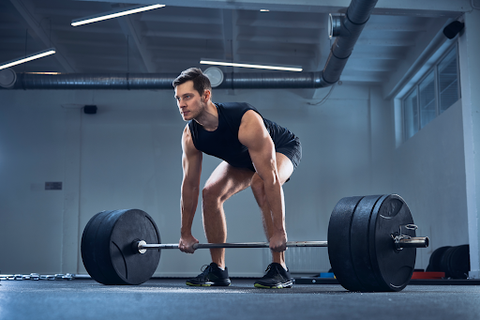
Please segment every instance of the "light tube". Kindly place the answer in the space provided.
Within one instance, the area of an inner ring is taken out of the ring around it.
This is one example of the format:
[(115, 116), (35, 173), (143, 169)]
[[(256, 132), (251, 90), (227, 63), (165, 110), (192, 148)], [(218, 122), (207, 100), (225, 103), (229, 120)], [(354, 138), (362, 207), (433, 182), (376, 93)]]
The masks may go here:
[(303, 70), (301, 67), (292, 67), (282, 66), (262, 65), (246, 63), (235, 63), (218, 61), (202, 60), (201, 59), (200, 64), (214, 65), (221, 66), (237, 67), (250, 68), (262, 69), (273, 70), (287, 71), (300, 72)]
[(48, 56), (56, 53), (55, 48), (51, 48), (46, 50), (21, 58), (9, 61), (1, 65), (0, 66), (0, 70), (1, 70), (17, 65), (31, 61), (37, 59)]
[(72, 20), (71, 25), (74, 26), (78, 26), (97, 22), (111, 19), (131, 14), (152, 10), (160, 8), (167, 6), (163, 4), (155, 4), (153, 5), (136, 7), (128, 9), (122, 11), (118, 11), (110, 12), (99, 15), (91, 16), (79, 19)]

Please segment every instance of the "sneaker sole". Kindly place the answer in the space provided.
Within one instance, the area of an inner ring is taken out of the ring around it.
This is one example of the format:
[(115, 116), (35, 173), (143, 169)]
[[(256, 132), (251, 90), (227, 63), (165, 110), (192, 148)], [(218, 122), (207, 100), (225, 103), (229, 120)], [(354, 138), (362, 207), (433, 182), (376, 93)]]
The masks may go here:
[(208, 287), (213, 285), (210, 284), (196, 284), (188, 282), (186, 282), (186, 285), (190, 286), (203, 287)]
[(281, 283), (271, 286), (267, 285), (263, 285), (259, 283), (255, 283), (254, 286), (254, 287), (258, 288), (267, 289), (275, 289), (290, 288), (293, 286), (293, 282), (291, 281), (287, 281), (289, 282)]
[(222, 284), (208, 283), (199, 284), (188, 282), (186, 282), (186, 285), (191, 286), (202, 287), (219, 286), (230, 286), (231, 283)]

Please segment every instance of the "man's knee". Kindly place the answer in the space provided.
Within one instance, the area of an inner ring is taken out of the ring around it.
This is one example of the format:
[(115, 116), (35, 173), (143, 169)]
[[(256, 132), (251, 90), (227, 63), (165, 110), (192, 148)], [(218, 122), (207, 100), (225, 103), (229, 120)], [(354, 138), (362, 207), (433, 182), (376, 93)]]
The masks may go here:
[(220, 205), (225, 200), (222, 200), (222, 196), (220, 190), (213, 185), (207, 185), (203, 188), (202, 193), (202, 200), (204, 205), (205, 205), (212, 206), (210, 205), (216, 206)]

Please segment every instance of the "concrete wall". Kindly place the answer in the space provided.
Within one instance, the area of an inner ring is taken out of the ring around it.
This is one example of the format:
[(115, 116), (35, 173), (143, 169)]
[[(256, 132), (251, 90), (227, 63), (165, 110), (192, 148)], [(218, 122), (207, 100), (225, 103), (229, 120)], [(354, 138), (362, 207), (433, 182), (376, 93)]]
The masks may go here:
[[(15, 91), (1, 90), (0, 95), (0, 201), (0, 273), (85, 273), (79, 254), (79, 242), (84, 225), (96, 213), (105, 209), (138, 208), (147, 211), (157, 222), (164, 243), (177, 243), (179, 236), (180, 223), (179, 204), (182, 172), (180, 138), (184, 123), (178, 113), (171, 91)], [(246, 101), (256, 106), (264, 116), (289, 128), (299, 136), (303, 143), (304, 159), (290, 181), (284, 186), (289, 240), (326, 240), (329, 216), (337, 201), (345, 196), (399, 192), (410, 205), (417, 223), (420, 227), (419, 234), (430, 235), (434, 246), (448, 243), (443, 234), (449, 232), (448, 240), (463, 244), (467, 239), (464, 203), (464, 163), (461, 154), (462, 126), (459, 122), (460, 106), (451, 108), (404, 145), (395, 150), (395, 122), (392, 102), (382, 100), (380, 87), (342, 85), (335, 88), (329, 100), (323, 105), (315, 105), (310, 90), (214, 90), (214, 101)], [(228, 242), (264, 241), (260, 213), (249, 189), (231, 198), (225, 207), (229, 229)], [(210, 261), (207, 249), (188, 255), (174, 251), (163, 251), (157, 275), (168, 276), (185, 276), (197, 274), (201, 265)], [(240, 249), (227, 251), (227, 262), (232, 276), (257, 276), (262, 274), (268, 260), (268, 250)], [(318, 271), (327, 271), (329, 267), (327, 249), (320, 248), (309, 251)], [(202, 185), (219, 161), (206, 155), (203, 166)], [(198, 211), (193, 226), (195, 236), (204, 243), (201, 215)], [(417, 268), (425, 268), (432, 249), (420, 250)], [(48, 191), (43, 187), (48, 181), (63, 182), (63, 191)], [(87, 104), (96, 104), (99, 108), (97, 115), (85, 115), (80, 108)], [(290, 256), (294, 256), (296, 249), (289, 249)]]
[(480, 35), (478, 31), (480, 28), (480, 10), (473, 10), (465, 14), (465, 30), (461, 35), (459, 39), (459, 44), (461, 76), (461, 89), (463, 114), (465, 162), (467, 194), (466, 199), (468, 211), (468, 229), (470, 248), (470, 258), (471, 270), (469, 275), (471, 278), (480, 279), (480, 236), (479, 232), (480, 222), (480, 199), (479, 195), (480, 185), (480, 160), (478, 151), (480, 147), (480, 92), (478, 88), (480, 81), (480, 60), (476, 58), (477, 54), (480, 49)]
[(449, 245), (459, 245), (468, 243), (465, 171), (465, 160), (463, 142), (462, 105), (460, 100), (395, 150), (393, 158), (393, 179), (396, 191), (404, 198), (412, 211), (416, 223), (419, 227), (417, 234), (422, 235), (428, 235), (431, 241), (428, 249), (417, 250), (418, 267), (426, 267), (430, 254), (438, 247)]
[[(152, 215), (159, 227), (164, 242), (177, 242), (180, 228), (179, 205), (181, 175), (181, 155), (180, 138), (184, 124), (177, 111), (171, 91), (5, 91), (0, 92), (2, 103), (0, 110), (0, 166), (2, 223), (0, 227), (1, 272), (38, 272), (43, 273), (66, 272), (85, 272), (78, 256), (79, 238), (86, 223), (94, 214), (105, 209), (140, 208)], [(301, 138), (304, 150), (304, 159), (292, 178), (285, 186), (288, 230), (290, 240), (325, 239), (329, 216), (336, 202), (343, 196), (384, 192), (390, 191), (373, 187), (374, 181), (388, 175), (388, 165), (372, 170), (372, 154), (381, 146), (392, 146), (391, 134), (374, 135), (383, 141), (372, 143), (372, 109), (386, 110), (378, 100), (372, 108), (369, 87), (338, 86), (326, 104), (320, 106), (310, 105), (312, 92), (274, 90), (254, 91), (214, 91), (214, 101), (247, 101), (258, 107), (265, 116), (288, 127)], [(226, 206), (230, 241), (265, 241), (260, 216), (251, 192), (247, 190), (232, 198)], [(203, 263), (209, 262), (208, 251), (199, 251), (192, 255), (163, 251), (158, 273), (164, 275), (195, 274)], [(241, 250), (226, 253), (232, 275), (260, 275), (263, 271), (268, 250)], [(219, 161), (207, 156), (204, 161), (202, 184)], [(318, 253), (319, 271), (329, 270), (326, 249), (316, 249)], [(194, 234), (204, 243), (201, 218), (199, 213), (194, 222)], [(44, 191), (44, 184), (51, 181), (63, 183), (63, 191)], [(83, 114), (80, 107), (86, 104), (95, 104), (100, 108), (96, 115)], [(16, 243), (21, 250), (11, 247), (10, 242)]]

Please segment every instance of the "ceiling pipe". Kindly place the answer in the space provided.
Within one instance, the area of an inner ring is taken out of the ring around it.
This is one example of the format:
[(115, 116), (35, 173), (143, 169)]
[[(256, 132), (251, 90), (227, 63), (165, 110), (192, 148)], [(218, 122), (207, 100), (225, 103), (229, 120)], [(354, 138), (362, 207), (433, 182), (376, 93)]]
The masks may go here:
[[(172, 89), (172, 82), (178, 74), (157, 74), (153, 73), (141, 74), (122, 74), (118, 73), (106, 74), (36, 74), (24, 73), (17, 75), (17, 80), (14, 87), (16, 89), (92, 89), (119, 90), (147, 90)], [(224, 74), (224, 81), (216, 88), (229, 89), (250, 89), (255, 88), (262, 89), (273, 88), (271, 89), (292, 88), (317, 88), (320, 81), (320, 72), (305, 72), (296, 74), (286, 73), (238, 73)]]
[(370, 16), (378, 0), (352, 0), (342, 21), (340, 33), (336, 38), (331, 48), (331, 51), (323, 70), (320, 83), (320, 87), (324, 87), (332, 85), (339, 81), (344, 68), (362, 31)]
[(172, 82), (178, 74), (167, 74), (145, 73), (138, 74), (122, 73), (94, 73), (90, 74), (86, 73), (76, 74), (74, 73), (60, 74), (22, 73), (17, 75), (17, 81), (15, 85), (15, 89), (90, 89), (113, 90), (166, 89), (172, 89)]
[[(340, 80), (341, 75), (357, 41), (378, 0), (352, 0), (342, 21), (340, 32), (332, 46), (331, 51), (323, 70), (319, 72), (285, 73), (276, 72), (260, 73), (228, 73), (224, 75), (224, 80), (217, 88), (234, 89), (271, 89), (294, 88), (318, 88), (331, 86)], [(176, 78), (177, 74), (168, 73), (164, 74), (152, 73), (144, 73), (138, 74), (128, 73), (84, 74), (42, 74), (24, 73), (18, 75), (16, 83), (12, 88), (17, 89), (92, 89), (143, 90), (172, 89), (172, 81)]]

